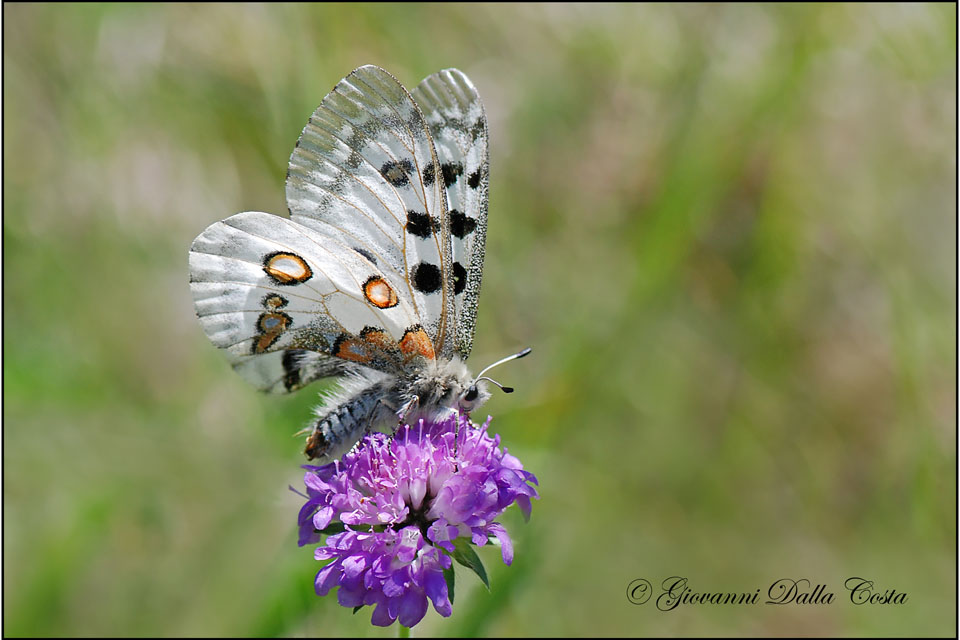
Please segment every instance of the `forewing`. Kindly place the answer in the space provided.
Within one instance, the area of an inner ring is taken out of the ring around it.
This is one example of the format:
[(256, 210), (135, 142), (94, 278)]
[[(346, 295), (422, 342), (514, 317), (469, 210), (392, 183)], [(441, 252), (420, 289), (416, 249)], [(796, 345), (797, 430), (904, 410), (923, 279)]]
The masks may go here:
[[(313, 379), (343, 372), (346, 367), (361, 365), (394, 374), (416, 357), (434, 358), (433, 348), (408, 303), (400, 297), (379, 267), (336, 237), (329, 236), (284, 218), (261, 212), (244, 212), (212, 225), (196, 238), (190, 250), (190, 285), (201, 326), (214, 344), (226, 351), (235, 369), (262, 388), (279, 391), (296, 389)], [(281, 351), (286, 355), (263, 357)], [(318, 357), (297, 352), (311, 352)], [(343, 361), (339, 366), (332, 359)]]
[(478, 298), (481, 284), (486, 230), (489, 174), (488, 127), (484, 109), (476, 89), (466, 75), (456, 69), (446, 69), (424, 79), (412, 93), (428, 123), (440, 161), (443, 179), (446, 189), (451, 231), (456, 323), (455, 336), (455, 351), (465, 359), (469, 356), (472, 346)]
[(362, 66), (347, 76), (324, 99), (306, 125), (291, 156), (285, 189), (292, 220), (331, 235), (334, 229), (346, 247), (366, 255), (402, 299), (409, 302), (412, 312), (440, 353), (453, 352), (455, 306), (449, 219), (438, 159), (429, 128), (412, 97), (391, 74), (375, 66)]

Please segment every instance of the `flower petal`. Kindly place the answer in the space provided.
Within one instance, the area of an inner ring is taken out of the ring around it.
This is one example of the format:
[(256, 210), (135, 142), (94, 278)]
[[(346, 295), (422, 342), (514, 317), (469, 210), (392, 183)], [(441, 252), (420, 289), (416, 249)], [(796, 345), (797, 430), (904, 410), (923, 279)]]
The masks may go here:
[(487, 528), (497, 539), (500, 542), (503, 562), (507, 565), (511, 565), (513, 558), (513, 548), (512, 541), (505, 528), (498, 523), (491, 523)]
[(346, 558), (342, 562), (344, 579), (351, 580), (357, 578), (363, 571), (366, 567), (366, 558), (362, 555), (354, 555)]
[(345, 585), (341, 584), (337, 594), (338, 603), (342, 606), (347, 607), (354, 607), (362, 605), (364, 602), (364, 589), (360, 586), (353, 588), (349, 588)]
[(385, 596), (390, 597), (394, 597), (402, 595), (408, 582), (406, 570), (401, 569), (401, 570), (395, 572), (386, 580), (382, 584), (382, 589)]
[(520, 509), (523, 515), (525, 522), (529, 522), (532, 507), (531, 503), (530, 498), (525, 495), (521, 495), (516, 497), (516, 502)]
[(402, 625), (409, 628), (417, 624), (425, 615), (427, 608), (427, 599), (423, 591), (416, 589), (410, 589), (400, 598), (400, 602), (398, 619)]
[[(519, 460), (500, 448), (500, 437), (488, 433), (489, 420), (480, 429), (465, 416), (452, 415), (398, 430), (392, 435), (377, 433), (365, 435), (360, 444), (337, 461), (321, 467), (305, 466), (306, 501), (297, 516), (300, 545), (323, 540), (314, 557), (330, 562), (317, 573), (314, 586), (321, 596), (338, 586), (337, 601), (344, 606), (374, 606), (370, 622), (383, 627), (399, 619), (404, 626), (411, 627), (423, 619), (430, 602), (441, 616), (451, 616), (452, 608), (443, 569), (451, 567), (455, 540), (481, 545), (496, 539), (506, 564), (513, 562), (513, 544), (505, 528), (495, 521), (510, 504), (517, 503), (526, 518), (530, 516), (532, 497), (537, 497), (535, 476), (524, 470)], [(345, 524), (344, 532), (323, 537), (316, 531), (328, 528), (333, 521)]]
[(319, 571), (315, 579), (315, 589), (318, 596), (325, 596), (333, 586), (335, 586), (340, 577), (342, 570), (338, 563), (335, 562), (328, 565)]
[(387, 604), (384, 600), (383, 602), (378, 603), (371, 617), (371, 622), (373, 625), (385, 627), (390, 625), (395, 621), (396, 617), (390, 617)]
[(331, 506), (326, 506), (317, 511), (312, 518), (313, 527), (318, 530), (322, 530), (329, 526), (334, 514), (334, 510)]
[(425, 592), (432, 602), (436, 611), (441, 615), (448, 618), (452, 612), (452, 606), (448, 597), (448, 587), (442, 571), (433, 570), (425, 573), (424, 581), (425, 583)]

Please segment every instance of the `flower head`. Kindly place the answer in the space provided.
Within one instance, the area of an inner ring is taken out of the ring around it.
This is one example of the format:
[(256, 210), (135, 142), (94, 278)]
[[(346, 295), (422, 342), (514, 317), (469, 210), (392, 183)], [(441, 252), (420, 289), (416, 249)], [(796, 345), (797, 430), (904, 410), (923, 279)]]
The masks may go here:
[(371, 622), (385, 627), (397, 619), (408, 628), (419, 622), (426, 613), (429, 598), (437, 612), (446, 617), (452, 612), (444, 570), (450, 570), (457, 546), (470, 542), (480, 547), (493, 538), (500, 544), (503, 561), (509, 565), (513, 557), (512, 543), (505, 529), (494, 520), (514, 501), (528, 518), (537, 479), (523, 468), (520, 462), (499, 447), (500, 437), (487, 435), (488, 422), (478, 428), (465, 417), (454, 415), (443, 421), (401, 427), (392, 437), (381, 433), (369, 434), (341, 460), (322, 466), (304, 465), (308, 500), (299, 513), (300, 545), (319, 542), (324, 533), (334, 531), (315, 552), (317, 560), (332, 560), (316, 575), (316, 592), (322, 596), (338, 585), (338, 602), (347, 607), (375, 605)]

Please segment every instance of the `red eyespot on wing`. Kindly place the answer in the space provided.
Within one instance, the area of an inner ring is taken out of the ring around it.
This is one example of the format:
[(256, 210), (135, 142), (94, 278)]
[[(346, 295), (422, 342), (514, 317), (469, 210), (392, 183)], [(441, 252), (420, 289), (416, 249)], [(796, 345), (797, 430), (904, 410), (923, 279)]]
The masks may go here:
[(262, 302), (263, 307), (270, 311), (275, 311), (282, 308), (288, 304), (288, 300), (282, 296), (275, 294), (267, 294), (264, 298)]
[(371, 356), (369, 348), (364, 342), (348, 336), (345, 334), (341, 334), (333, 345), (332, 355), (347, 360), (363, 364), (371, 362)]
[(281, 252), (276, 252), (266, 256), (264, 260), (264, 271), (280, 285), (292, 285), (302, 283), (312, 278), (312, 270), (303, 258), (293, 253)]
[(367, 301), (379, 308), (383, 309), (390, 308), (398, 304), (398, 297), (395, 291), (390, 286), (385, 279), (379, 276), (370, 276), (363, 286), (364, 295)]
[(253, 354), (259, 354), (264, 353), (282, 334), (292, 323), (292, 319), (288, 314), (281, 312), (265, 312), (260, 315), (257, 321), (256, 328), (258, 335), (253, 344)]
[(435, 360), (435, 354), (434, 347), (431, 340), (425, 331), (421, 326), (417, 325), (406, 331), (399, 344), (401, 352), (407, 360), (417, 356), (421, 356), (429, 360)]
[(364, 342), (377, 349), (386, 353), (395, 352), (398, 348), (397, 343), (393, 340), (391, 336), (381, 329), (373, 327), (366, 327), (360, 332), (360, 337)]

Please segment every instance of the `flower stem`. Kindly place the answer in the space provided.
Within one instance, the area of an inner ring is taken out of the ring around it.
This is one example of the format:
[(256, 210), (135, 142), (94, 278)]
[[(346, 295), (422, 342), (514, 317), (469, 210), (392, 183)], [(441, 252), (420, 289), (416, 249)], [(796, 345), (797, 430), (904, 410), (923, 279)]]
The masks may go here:
[(411, 638), (411, 629), (402, 625), (398, 623), (398, 638)]

